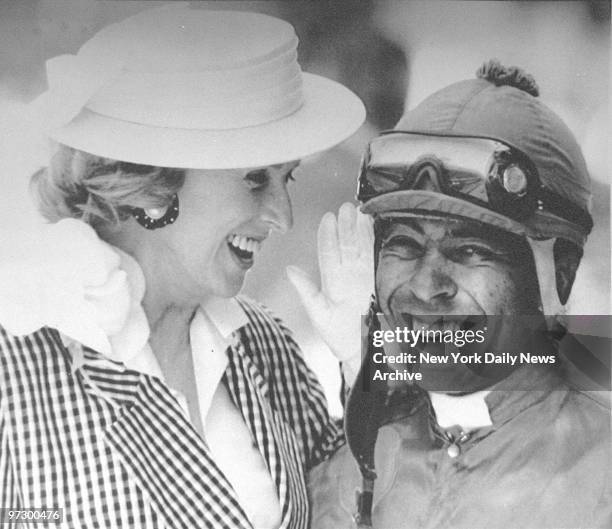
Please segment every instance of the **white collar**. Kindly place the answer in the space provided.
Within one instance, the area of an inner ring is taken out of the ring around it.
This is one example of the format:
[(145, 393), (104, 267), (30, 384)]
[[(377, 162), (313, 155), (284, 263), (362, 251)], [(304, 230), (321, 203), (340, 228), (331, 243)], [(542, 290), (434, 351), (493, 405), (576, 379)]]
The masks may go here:
[(429, 392), (430, 398), (436, 415), (436, 419), (439, 425), (443, 428), (448, 428), (452, 426), (460, 426), (464, 432), (492, 425), (488, 407), (485, 398), (491, 391), (480, 391), (462, 396), (456, 396), (435, 392)]
[(228, 359), (226, 352), (230, 344), (230, 339), (232, 334), (247, 323), (247, 316), (236, 300), (232, 298), (214, 298), (206, 301), (193, 319), (190, 331), (192, 358), (202, 424), (204, 424), (212, 401), (213, 395), (228, 364)]
[(231, 298), (211, 297), (201, 304), (201, 309), (211, 321), (223, 338), (228, 339), (234, 332), (248, 323), (248, 319), (246, 314), (235, 298)]

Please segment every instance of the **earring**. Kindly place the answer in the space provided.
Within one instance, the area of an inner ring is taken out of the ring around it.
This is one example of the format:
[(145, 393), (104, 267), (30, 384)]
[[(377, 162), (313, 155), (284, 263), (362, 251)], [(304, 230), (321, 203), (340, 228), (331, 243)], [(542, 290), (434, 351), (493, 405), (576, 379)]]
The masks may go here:
[(147, 229), (152, 230), (166, 226), (173, 223), (177, 219), (179, 211), (179, 205), (178, 196), (175, 194), (169, 207), (165, 208), (149, 208), (145, 209), (139, 208), (133, 208), (132, 215), (140, 225)]

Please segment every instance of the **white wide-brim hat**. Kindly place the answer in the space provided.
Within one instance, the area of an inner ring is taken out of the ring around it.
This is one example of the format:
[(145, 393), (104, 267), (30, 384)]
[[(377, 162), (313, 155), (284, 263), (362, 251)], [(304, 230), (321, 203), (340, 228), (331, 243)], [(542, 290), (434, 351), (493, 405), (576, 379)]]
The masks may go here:
[(165, 167), (215, 169), (267, 166), (300, 159), (332, 147), (352, 135), (365, 120), (365, 109), (360, 99), (343, 85), (323, 77), (302, 72), (297, 61), (297, 39), (293, 27), (287, 22), (263, 14), (234, 11), (215, 11), (193, 8), (181, 4), (147, 10), (103, 29), (85, 44), (76, 55), (63, 55), (46, 61), (49, 89), (33, 102), (32, 109), (49, 137), (60, 143), (96, 155), (129, 162)]

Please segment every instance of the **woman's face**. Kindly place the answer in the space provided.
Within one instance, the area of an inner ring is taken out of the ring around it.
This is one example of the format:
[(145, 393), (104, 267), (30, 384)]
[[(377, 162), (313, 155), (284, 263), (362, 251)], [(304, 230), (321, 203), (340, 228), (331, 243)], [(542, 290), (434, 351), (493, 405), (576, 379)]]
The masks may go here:
[(291, 203), (287, 187), (298, 161), (284, 164), (252, 169), (210, 170), (188, 170), (184, 185), (178, 193), (179, 203), (179, 216), (173, 224), (155, 231), (164, 247), (163, 258), (172, 261), (173, 281), (180, 283), (180, 287), (196, 297), (213, 295), (227, 297), (235, 296), (242, 286), (247, 272), (253, 265), (258, 253), (271, 231), (286, 232), (293, 224)]

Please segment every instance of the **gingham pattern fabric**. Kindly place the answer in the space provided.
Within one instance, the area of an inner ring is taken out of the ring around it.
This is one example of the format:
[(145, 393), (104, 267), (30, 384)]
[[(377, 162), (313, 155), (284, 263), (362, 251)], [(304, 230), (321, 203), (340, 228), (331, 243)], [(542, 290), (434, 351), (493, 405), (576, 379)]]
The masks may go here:
[[(167, 387), (161, 380), (126, 368), (87, 348), (81, 348), (82, 362), (75, 361), (75, 353), (65, 348), (57, 331), (45, 328), (25, 337), (10, 336), (0, 326), (0, 507), (40, 507), (65, 509), (62, 527), (95, 528), (251, 528), (250, 524), (231, 487), (213, 461), (206, 446)], [(309, 516), (305, 483), (305, 472), (337, 449), (344, 439), (339, 424), (329, 418), (322, 390), (301, 356), (299, 348), (283, 325), (252, 301), (239, 300), (248, 317), (248, 324), (233, 333), (228, 351), (229, 363), (223, 379), (275, 481), (282, 508), (282, 529), (306, 529)]]

